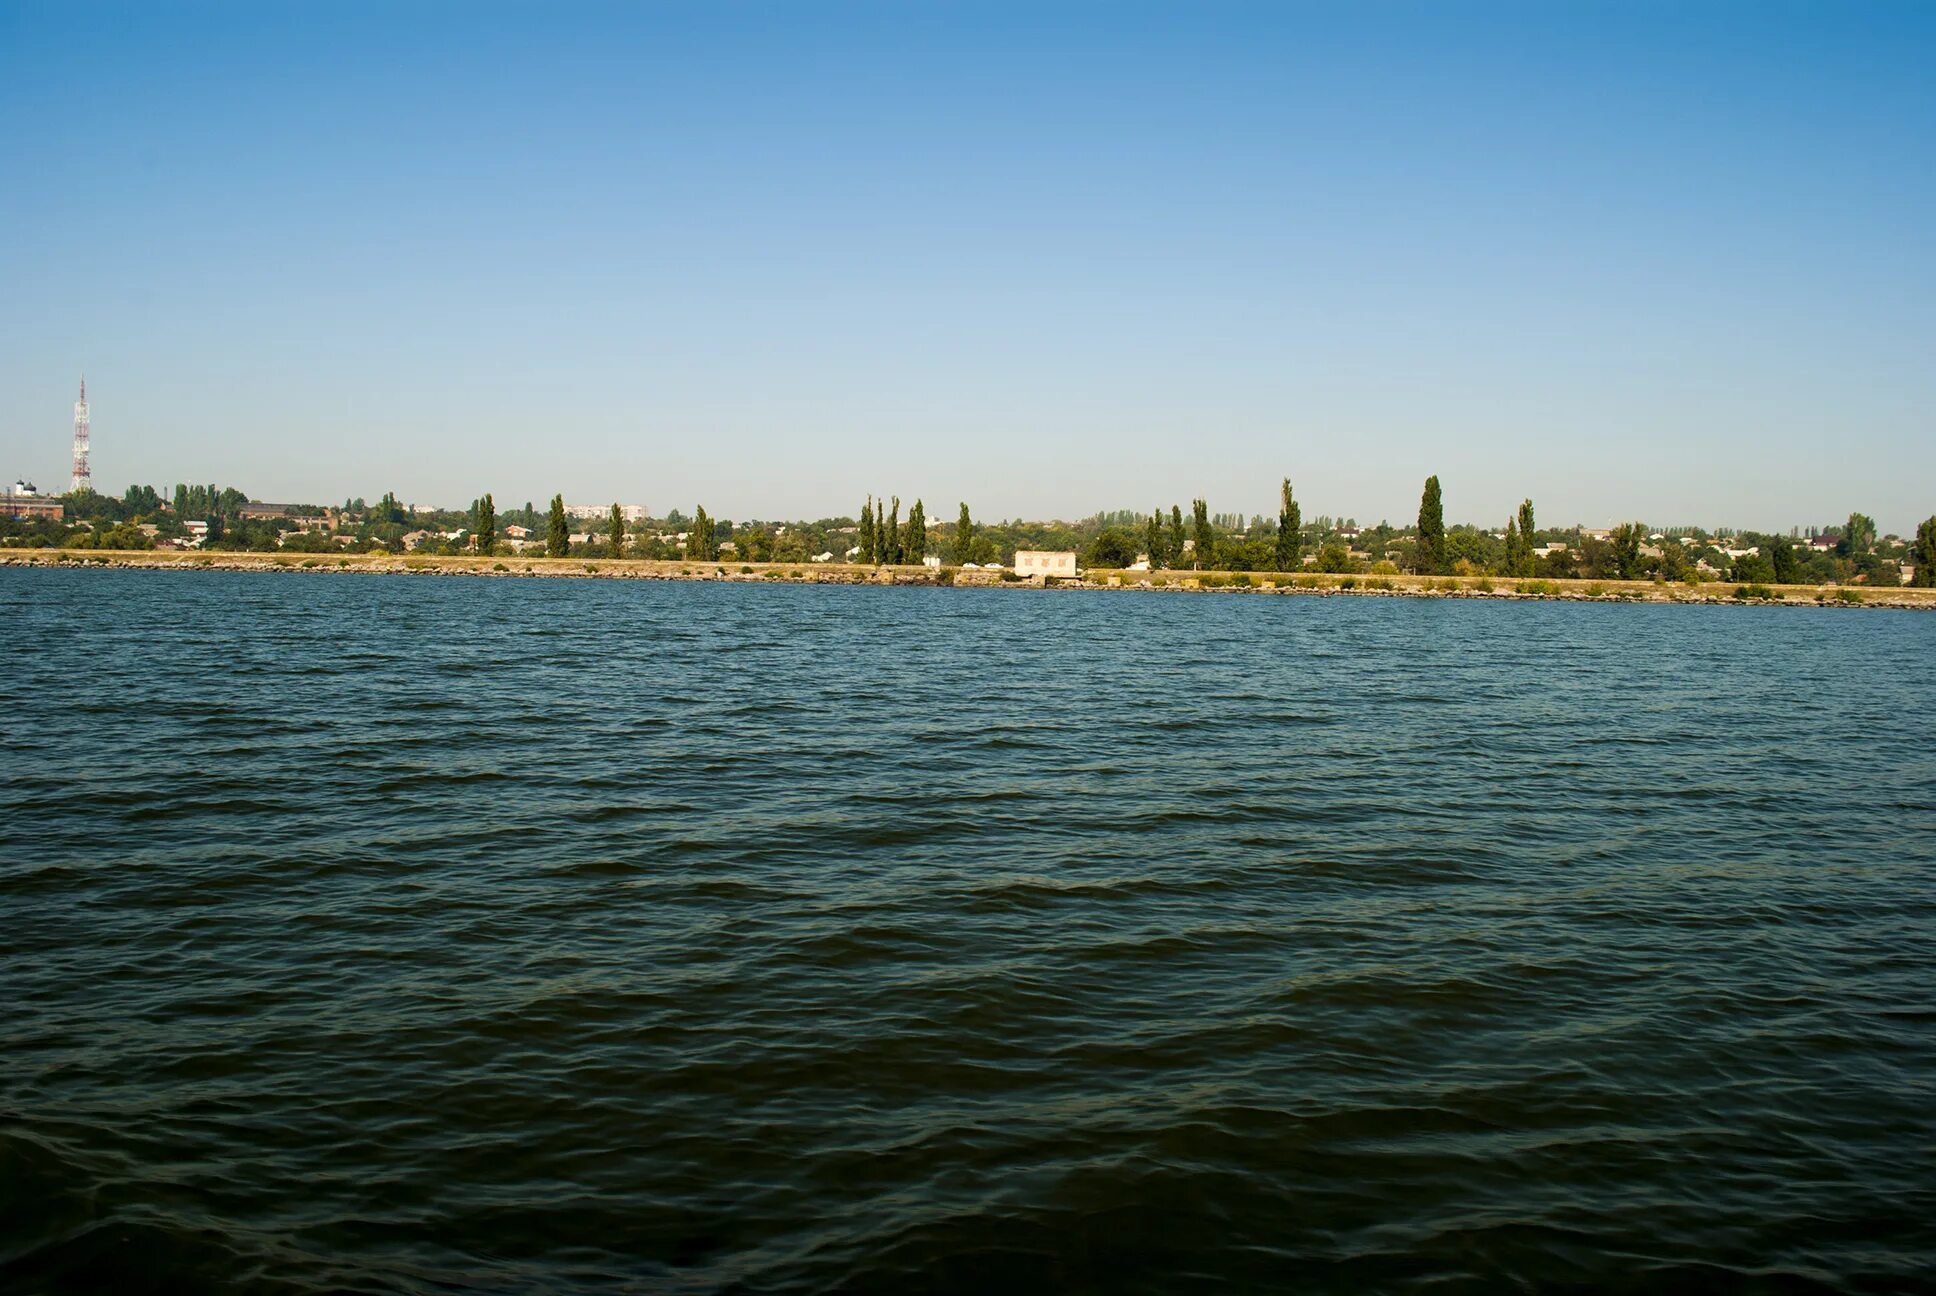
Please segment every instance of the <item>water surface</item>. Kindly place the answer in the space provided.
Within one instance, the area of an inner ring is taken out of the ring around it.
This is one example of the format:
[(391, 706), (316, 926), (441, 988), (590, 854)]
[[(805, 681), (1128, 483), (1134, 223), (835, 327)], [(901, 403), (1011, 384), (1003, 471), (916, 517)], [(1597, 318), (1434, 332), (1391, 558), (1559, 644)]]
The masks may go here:
[(1936, 1235), (1936, 616), (1872, 611), (322, 575), (5, 570), (0, 891), (0, 1286), (8, 1290), (462, 1292), (1932, 1290)]

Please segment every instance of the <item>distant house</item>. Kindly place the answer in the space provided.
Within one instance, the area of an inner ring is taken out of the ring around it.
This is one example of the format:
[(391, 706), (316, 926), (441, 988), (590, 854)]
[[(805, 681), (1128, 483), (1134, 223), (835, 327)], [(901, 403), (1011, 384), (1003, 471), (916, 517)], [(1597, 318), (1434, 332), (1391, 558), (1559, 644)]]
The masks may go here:
[(1075, 551), (1045, 551), (1017, 550), (1015, 556), (1013, 569), (1020, 576), (1074, 576), (1077, 572)]
[(432, 533), (426, 530), (416, 530), (401, 535), (400, 540), (406, 550), (414, 550), (421, 546), (424, 541), (430, 537)]
[(831, 561), (835, 555), (830, 551), (826, 551), (812, 556), (811, 561), (817, 563), (826, 563)]
[(503, 528), (503, 534), (505, 538), (516, 541), (527, 539), (531, 534), (531, 529), (518, 525), (511, 525)]

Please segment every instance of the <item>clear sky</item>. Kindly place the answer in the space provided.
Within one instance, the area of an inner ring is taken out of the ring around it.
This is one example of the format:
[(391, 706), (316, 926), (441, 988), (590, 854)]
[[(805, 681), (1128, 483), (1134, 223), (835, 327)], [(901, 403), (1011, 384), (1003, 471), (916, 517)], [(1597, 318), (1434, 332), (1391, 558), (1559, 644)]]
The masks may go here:
[(1268, 512), (1288, 474), (1308, 515), (1411, 518), (1426, 474), (1442, 476), (1449, 520), (1499, 522), (1527, 494), (1546, 523), (1644, 521), (1770, 528), (1831, 522), (1858, 508), (1901, 533), (1936, 507), (1936, 4), (1254, 4), (126, 5), (0, 2), (0, 472), (65, 488), (72, 389), (85, 369), (93, 398), (96, 488), (214, 480), (268, 499), (328, 500), (392, 490), (411, 502), (619, 500), (747, 518), (854, 513), (866, 491), (925, 497), (930, 515), (1063, 516), (1208, 498), (1214, 511)]

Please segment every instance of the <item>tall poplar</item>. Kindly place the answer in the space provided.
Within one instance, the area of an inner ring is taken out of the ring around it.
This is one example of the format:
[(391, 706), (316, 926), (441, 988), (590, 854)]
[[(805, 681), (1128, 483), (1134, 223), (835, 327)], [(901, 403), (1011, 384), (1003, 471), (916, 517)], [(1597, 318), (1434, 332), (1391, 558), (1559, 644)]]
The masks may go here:
[(1274, 564), (1277, 571), (1295, 571), (1301, 566), (1301, 508), (1295, 500), (1290, 480), (1286, 477), (1281, 484), (1280, 512), (1274, 555)]
[(1167, 566), (1164, 553), (1164, 535), (1162, 515), (1160, 508), (1149, 516), (1146, 522), (1145, 535), (1145, 545), (1151, 570), (1161, 569)]
[(1531, 499), (1524, 499), (1519, 507), (1518, 518), (1518, 527), (1521, 549), (1521, 564), (1516, 574), (1523, 576), (1532, 576), (1534, 572), (1534, 551), (1535, 521), (1534, 508)]
[(619, 504), (614, 502), (611, 507), (608, 526), (611, 554), (612, 558), (622, 558), (624, 554), (624, 541), (626, 530), (624, 518)]
[(1171, 567), (1181, 562), (1184, 551), (1185, 535), (1180, 506), (1172, 504), (1169, 533), (1166, 546), (1166, 557)]
[(1443, 574), (1446, 566), (1446, 553), (1441, 490), (1439, 479), (1434, 475), (1426, 479), (1418, 518), (1417, 569), (1420, 574), (1431, 575)]
[(1208, 516), (1207, 503), (1203, 498), (1193, 499), (1194, 566), (1201, 570), (1211, 553), (1213, 532)]
[(910, 510), (902, 546), (903, 562), (919, 564), (925, 558), (927, 549), (927, 538), (924, 503), (918, 498)]
[(473, 530), (477, 552), (481, 555), (489, 555), (493, 552), (496, 541), (496, 517), (493, 496), (487, 493), (474, 504)]
[(964, 564), (972, 559), (973, 526), (969, 508), (965, 501), (960, 504), (954, 539), (954, 560), (957, 565)]
[(1504, 558), (1501, 570), (1505, 575), (1523, 575), (1521, 550), (1522, 546), (1516, 518), (1509, 516), (1504, 539)]
[(885, 565), (897, 565), (901, 562), (899, 524), (899, 499), (896, 495), (892, 500), (892, 506), (884, 527), (880, 529), (881, 562)]
[(561, 494), (555, 495), (549, 507), (546, 550), (549, 557), (564, 557), (568, 551), (570, 530)]
[(859, 551), (858, 557), (861, 564), (872, 565), (875, 560), (874, 510), (873, 497), (869, 494), (860, 515), (857, 544)]

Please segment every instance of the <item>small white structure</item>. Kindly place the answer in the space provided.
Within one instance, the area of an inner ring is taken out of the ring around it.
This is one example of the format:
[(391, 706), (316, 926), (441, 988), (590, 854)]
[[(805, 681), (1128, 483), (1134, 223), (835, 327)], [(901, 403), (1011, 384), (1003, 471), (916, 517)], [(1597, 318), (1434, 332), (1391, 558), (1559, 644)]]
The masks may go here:
[(939, 555), (933, 554), (923, 555), (921, 562), (924, 567), (937, 569), (942, 566), (942, 561)]
[(1015, 555), (1014, 570), (1019, 576), (1076, 576), (1076, 555), (1074, 551), (1042, 551), (1018, 550)]

